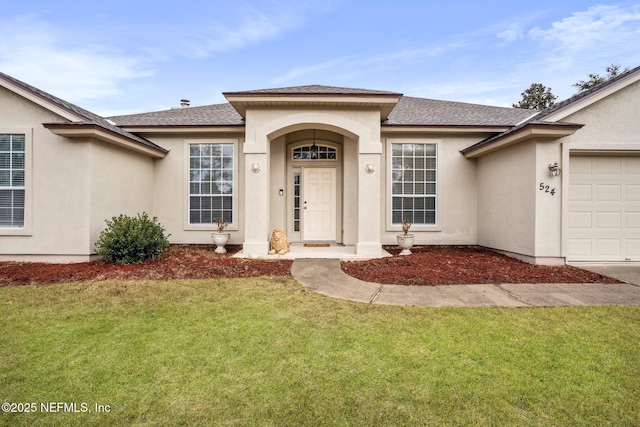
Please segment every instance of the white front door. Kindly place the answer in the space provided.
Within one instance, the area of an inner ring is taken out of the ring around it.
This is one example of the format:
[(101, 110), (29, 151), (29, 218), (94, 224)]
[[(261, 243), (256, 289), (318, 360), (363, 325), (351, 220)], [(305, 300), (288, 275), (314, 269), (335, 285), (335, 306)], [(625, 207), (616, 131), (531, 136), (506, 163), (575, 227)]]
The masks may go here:
[(303, 174), (303, 213), (304, 217), (303, 236), (303, 240), (336, 240), (336, 168), (305, 168)]

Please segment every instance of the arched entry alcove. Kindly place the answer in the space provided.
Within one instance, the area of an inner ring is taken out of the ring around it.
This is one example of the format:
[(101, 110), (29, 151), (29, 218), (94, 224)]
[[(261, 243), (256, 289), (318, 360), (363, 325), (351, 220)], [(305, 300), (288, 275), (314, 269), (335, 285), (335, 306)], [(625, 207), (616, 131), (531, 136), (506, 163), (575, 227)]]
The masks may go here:
[[(354, 159), (345, 159), (344, 152), (345, 136), (332, 131), (312, 129), (291, 132), (281, 137), (279, 143), (285, 146), (278, 150), (278, 156), (284, 150), (284, 174), (272, 168), (271, 180), (279, 180), (285, 183), (284, 193), (287, 197), (279, 201), (280, 206), (274, 206), (273, 213), (279, 211), (285, 220), (284, 228), (291, 242), (300, 242), (321, 241), (343, 243), (343, 238), (344, 176), (344, 166), (347, 162), (347, 173), (351, 169), (348, 164)], [(272, 159), (272, 165), (274, 161), (282, 163), (282, 159)], [(272, 218), (272, 223), (278, 222), (277, 218)], [(347, 140), (349, 144), (353, 145), (353, 141)]]
[[(283, 111), (277, 117), (273, 113), (255, 127), (247, 119), (247, 138), (244, 147), (247, 165), (245, 211), (247, 219), (245, 249), (256, 252), (267, 251), (269, 235), (275, 227), (286, 230), (291, 241), (297, 242), (318, 241), (336, 242), (354, 246), (354, 251), (360, 255), (366, 252), (378, 257), (380, 250), (380, 211), (381, 201), (380, 168), (381, 146), (379, 134), (379, 116), (373, 112), (323, 111), (291, 112)], [(269, 165), (261, 181), (258, 174), (252, 174), (250, 166), (255, 163)], [(316, 146), (322, 148), (324, 154), (315, 159), (307, 158), (314, 141), (314, 132)], [(266, 243), (262, 250), (258, 242), (250, 241), (263, 233)], [(268, 214), (266, 218), (256, 215), (265, 207)], [(368, 164), (378, 173), (364, 173)], [(262, 201), (263, 196), (260, 187), (267, 193), (267, 199)]]

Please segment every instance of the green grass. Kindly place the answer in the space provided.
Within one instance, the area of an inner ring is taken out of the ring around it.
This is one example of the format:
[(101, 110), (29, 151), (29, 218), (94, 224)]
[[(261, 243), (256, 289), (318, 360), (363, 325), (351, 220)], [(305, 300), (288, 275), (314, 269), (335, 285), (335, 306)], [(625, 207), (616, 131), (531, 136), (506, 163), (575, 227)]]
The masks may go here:
[[(0, 288), (0, 401), (38, 404), (38, 413), (0, 413), (0, 425), (14, 426), (135, 425), (379, 426), (401, 425), (640, 426), (640, 307), (576, 307), (508, 309), (392, 307), (350, 303), (316, 295), (287, 278), (241, 280), (146, 282), (105, 282)], [(86, 403), (92, 411), (95, 404), (109, 405), (110, 413), (42, 413), (40, 404), (45, 402)]]

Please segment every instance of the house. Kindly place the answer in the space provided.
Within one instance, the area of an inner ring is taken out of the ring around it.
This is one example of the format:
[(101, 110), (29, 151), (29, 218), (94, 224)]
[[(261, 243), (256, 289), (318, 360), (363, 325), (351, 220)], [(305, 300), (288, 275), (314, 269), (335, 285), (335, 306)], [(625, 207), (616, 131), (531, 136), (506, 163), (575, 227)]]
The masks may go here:
[(285, 229), (291, 242), (333, 242), (347, 246), (359, 257), (380, 257), (383, 245), (394, 245), (403, 218), (409, 219), (419, 245), (481, 245), (535, 264), (640, 261), (640, 66), (542, 112), (411, 97), (394, 92), (315, 85), (224, 93), (226, 104), (175, 108), (163, 111), (104, 118), (0, 72), (0, 260), (85, 261), (95, 254), (94, 244), (107, 219), (117, 215), (147, 212), (165, 225), (173, 244), (210, 244), (214, 217), (230, 221), (231, 243), (242, 244), (245, 256), (267, 256), (272, 229)]

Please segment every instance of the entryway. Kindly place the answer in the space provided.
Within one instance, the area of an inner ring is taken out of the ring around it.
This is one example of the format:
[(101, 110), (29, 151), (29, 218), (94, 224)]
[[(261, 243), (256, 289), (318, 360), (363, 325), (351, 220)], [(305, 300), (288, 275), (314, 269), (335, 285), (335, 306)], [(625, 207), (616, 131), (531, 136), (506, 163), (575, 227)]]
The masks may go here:
[(305, 168), (303, 172), (303, 237), (304, 241), (336, 241), (336, 168)]

